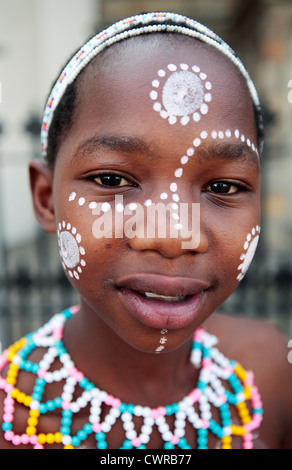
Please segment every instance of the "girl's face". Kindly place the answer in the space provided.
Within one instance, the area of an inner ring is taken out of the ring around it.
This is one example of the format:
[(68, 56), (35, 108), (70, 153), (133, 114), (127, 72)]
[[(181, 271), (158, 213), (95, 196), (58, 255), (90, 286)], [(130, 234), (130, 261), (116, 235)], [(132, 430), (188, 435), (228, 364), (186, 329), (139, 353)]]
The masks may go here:
[[(252, 258), (259, 237), (260, 211), (259, 197), (260, 189), (256, 131), (251, 100), (242, 77), (228, 60), (208, 46), (188, 39), (180, 40), (155, 35), (126, 41), (111, 48), (93, 64), (89, 65), (79, 80), (76, 110), (72, 127), (63, 140), (58, 152), (53, 182), (55, 217), (61, 257), (67, 275), (82, 299), (83, 307), (95, 313), (98, 321), (132, 346), (143, 351), (161, 353), (175, 348), (187, 340), (198, 326), (225, 301), (243, 277)], [(157, 217), (155, 226), (153, 214)]]

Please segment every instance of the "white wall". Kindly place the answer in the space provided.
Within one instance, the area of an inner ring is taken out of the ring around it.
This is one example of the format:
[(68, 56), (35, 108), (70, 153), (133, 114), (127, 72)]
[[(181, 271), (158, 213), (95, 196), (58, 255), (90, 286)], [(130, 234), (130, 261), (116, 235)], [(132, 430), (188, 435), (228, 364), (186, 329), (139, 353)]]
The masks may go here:
[(27, 165), (31, 155), (31, 140), (22, 130), (30, 114), (34, 113), (41, 115), (50, 88), (61, 68), (74, 51), (85, 42), (88, 37), (93, 34), (98, 23), (98, 0), (0, 0), (0, 78), (1, 86), (0, 119), (5, 131), (0, 139), (0, 244), (3, 238), (11, 244), (23, 243), (31, 237), (37, 227), (33, 216), (27, 177)]

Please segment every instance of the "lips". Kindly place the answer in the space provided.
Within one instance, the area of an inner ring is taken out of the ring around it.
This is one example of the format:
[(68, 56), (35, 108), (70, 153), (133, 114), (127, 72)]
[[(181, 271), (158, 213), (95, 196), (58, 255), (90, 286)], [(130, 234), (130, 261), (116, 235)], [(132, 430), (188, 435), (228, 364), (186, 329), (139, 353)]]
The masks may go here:
[(204, 300), (206, 291), (210, 286), (206, 282), (192, 278), (182, 277), (174, 277), (156, 274), (137, 274), (127, 276), (118, 280), (116, 284), (118, 288), (120, 297), (122, 302), (128, 311), (138, 320), (149, 327), (175, 329), (182, 328), (190, 324), (198, 315), (201, 310)]

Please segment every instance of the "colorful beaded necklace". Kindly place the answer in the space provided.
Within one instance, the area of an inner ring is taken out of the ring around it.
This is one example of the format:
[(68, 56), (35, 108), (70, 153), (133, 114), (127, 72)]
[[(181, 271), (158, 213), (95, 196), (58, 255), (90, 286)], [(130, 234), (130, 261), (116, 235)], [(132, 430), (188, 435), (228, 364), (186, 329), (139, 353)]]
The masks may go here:
[[(244, 370), (240, 364), (226, 358), (215, 346), (217, 338), (200, 328), (195, 332), (190, 360), (194, 366), (200, 370), (197, 387), (179, 402), (152, 409), (150, 407), (123, 403), (117, 398), (99, 389), (76, 368), (62, 341), (64, 324), (74, 314), (78, 312), (79, 307), (73, 307), (55, 316), (43, 327), (21, 339), (3, 353), (0, 359), (0, 372), (9, 363), (6, 380), (0, 374), (0, 389), (6, 392), (2, 427), (5, 439), (16, 446), (29, 444), (36, 449), (48, 448), (53, 444), (60, 444), (64, 448), (77, 448), (85, 445), (89, 435), (94, 434), (97, 449), (107, 449), (107, 437), (118, 419), (122, 421), (125, 437), (121, 439), (121, 449), (146, 449), (154, 426), (159, 430), (165, 449), (190, 449), (194, 447), (202, 449), (208, 448), (208, 434), (211, 433), (219, 439), (221, 448), (228, 449), (232, 447), (232, 436), (241, 436), (243, 449), (252, 449), (252, 431), (260, 426), (263, 412), (261, 399), (257, 388), (253, 382), (253, 374)], [(45, 434), (38, 432), (38, 424), (41, 416), (57, 409), (61, 410), (61, 425), (59, 431)], [(14, 414), (16, 402), (28, 409), (27, 427), (23, 434), (15, 434), (14, 429)], [(31, 396), (20, 391), (17, 387), (18, 376), (20, 369), (36, 376), (35, 384)], [(42, 400), (46, 386), (55, 382), (64, 383), (62, 395), (46, 402)], [(72, 436), (71, 428), (73, 419), (80, 410), (89, 407), (88, 422)], [(196, 432), (196, 445), (191, 446), (185, 436), (187, 422), (191, 424)], [(31, 352), (37, 348), (44, 348), (45, 352), (39, 364), (28, 359)], [(234, 407), (238, 414), (240, 425), (232, 423), (230, 405)], [(143, 422), (139, 432), (135, 430), (134, 416), (142, 418)], [(173, 432), (167, 422), (167, 416), (174, 416), (174, 427)], [(212, 408), (219, 410), (219, 423), (214, 419)], [(101, 413), (105, 408), (109, 411), (101, 422)], [(82, 391), (76, 399), (76, 386)], [(227, 381), (229, 390), (224, 387), (222, 380)], [(57, 358), (60, 365), (56, 368)]]

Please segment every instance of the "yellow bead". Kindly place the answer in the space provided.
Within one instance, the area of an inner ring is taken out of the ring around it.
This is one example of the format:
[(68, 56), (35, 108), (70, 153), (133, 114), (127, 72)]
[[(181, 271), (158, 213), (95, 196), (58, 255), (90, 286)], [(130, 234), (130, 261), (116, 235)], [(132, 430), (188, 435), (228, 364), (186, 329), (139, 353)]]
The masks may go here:
[(17, 400), (18, 396), (20, 393), (20, 391), (16, 388), (14, 388), (11, 392), (11, 397)]
[(225, 444), (227, 445), (223, 445), (222, 444), (221, 449), (232, 449), (231, 445)]
[(27, 422), (28, 426), (33, 426), (33, 427), (37, 426), (38, 422), (38, 419), (33, 417), (29, 417)]
[(61, 443), (62, 441), (62, 433), (58, 432), (56, 432), (54, 436), (55, 436), (55, 442), (57, 443)]
[(245, 435), (246, 434), (246, 430), (242, 426), (236, 425), (231, 425), (232, 434), (234, 435), (241, 436)]
[(250, 400), (252, 395), (251, 391), (252, 387), (250, 386), (245, 386), (244, 389), (244, 393), (246, 400)]
[(32, 397), (26, 395), (23, 401), (23, 404), (28, 407), (29, 407), (30, 404), (32, 400)]
[(64, 449), (74, 449), (74, 446), (72, 445), (66, 445), (65, 444)]
[(17, 381), (18, 380), (14, 377), (7, 377), (6, 382), (11, 385), (15, 385)]
[(232, 437), (230, 436), (224, 436), (222, 439), (222, 444), (230, 444), (232, 441)]
[(30, 436), (35, 435), (37, 431), (36, 428), (37, 427), (32, 426), (28, 426), (26, 429), (26, 433)]
[(41, 444), (45, 444), (46, 442), (46, 435), (42, 433), (38, 435), (38, 442)]
[(40, 415), (40, 411), (36, 409), (31, 409), (29, 413), (32, 418), (38, 418)]
[(46, 440), (48, 444), (53, 444), (55, 442), (55, 438), (54, 434), (50, 433), (48, 433), (46, 437)]
[(238, 377), (242, 382), (245, 382), (247, 378), (247, 373), (245, 369), (239, 364), (237, 364), (234, 370), (234, 371)]

